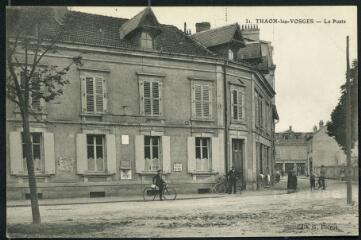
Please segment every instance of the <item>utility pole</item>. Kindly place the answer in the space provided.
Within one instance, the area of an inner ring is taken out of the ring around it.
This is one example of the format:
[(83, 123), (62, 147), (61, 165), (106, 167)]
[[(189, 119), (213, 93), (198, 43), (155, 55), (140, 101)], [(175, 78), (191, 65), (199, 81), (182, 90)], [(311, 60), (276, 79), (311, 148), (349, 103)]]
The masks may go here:
[(347, 204), (351, 204), (352, 202), (352, 197), (351, 176), (351, 125), (351, 92), (350, 73), (349, 52), (349, 36), (347, 36), (346, 43), (347, 43), (346, 50), (347, 71), (346, 76), (346, 125), (346, 141), (347, 169)]

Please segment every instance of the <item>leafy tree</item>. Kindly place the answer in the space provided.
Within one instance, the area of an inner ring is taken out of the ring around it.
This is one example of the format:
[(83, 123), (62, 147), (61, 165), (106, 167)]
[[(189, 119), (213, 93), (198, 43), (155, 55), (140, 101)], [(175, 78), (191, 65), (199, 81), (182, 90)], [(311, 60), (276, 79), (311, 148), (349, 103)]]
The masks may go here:
[[(341, 85), (341, 96), (337, 105), (331, 114), (331, 121), (327, 123), (327, 132), (329, 136), (333, 137), (343, 150), (346, 154), (346, 84)], [(358, 139), (358, 61), (354, 59), (350, 72), (351, 94), (351, 145), (351, 149), (354, 148), (354, 144)]]
[(65, 77), (72, 64), (81, 64), (81, 57), (74, 57), (67, 66), (60, 67), (53, 65), (49, 65), (46, 59), (47, 54), (57, 52), (57, 44), (63, 35), (64, 31), (66, 25), (70, 24), (71, 18), (63, 14), (62, 19), (57, 16), (58, 11), (50, 7), (10, 7), (6, 9), (6, 56), (7, 66), (6, 89), (7, 98), (14, 103), (20, 110), (23, 128), (24, 153), (26, 157), (27, 168), (30, 192), (33, 223), (38, 224), (41, 222), (40, 214), (37, 195), (37, 188), (34, 170), (33, 157), (31, 144), (30, 123), (31, 116), (38, 121), (45, 121), (38, 118), (39, 109), (34, 109), (33, 103), (42, 100), (48, 102), (63, 94), (63, 89), (69, 82)]

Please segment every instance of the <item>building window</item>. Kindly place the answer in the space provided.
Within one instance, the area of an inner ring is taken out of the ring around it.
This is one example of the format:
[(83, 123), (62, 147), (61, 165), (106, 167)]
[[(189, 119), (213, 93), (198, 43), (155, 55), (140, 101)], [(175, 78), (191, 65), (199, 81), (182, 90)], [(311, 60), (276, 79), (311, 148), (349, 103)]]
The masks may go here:
[(84, 92), (86, 106), (85, 107), (85, 111), (89, 113), (103, 113), (105, 110), (105, 80), (101, 77), (96, 77), (86, 76), (88, 77), (83, 77), (83, 78), (85, 82), (85, 94)]
[[(43, 172), (44, 168), (43, 159), (43, 138), (42, 133), (31, 133), (31, 142), (32, 154), (34, 166), (34, 171), (37, 172)], [(23, 159), (24, 172), (25, 171), (27, 171), (27, 166), (25, 148), (25, 143), (23, 133), (22, 133)]]
[(205, 138), (197, 137), (196, 139), (195, 137), (196, 157), (196, 170), (199, 171), (210, 171), (211, 166), (210, 163), (210, 138)]
[(149, 49), (153, 49), (153, 40), (149, 33), (145, 32), (142, 32), (141, 34), (140, 45), (141, 43), (141, 48)]
[(244, 95), (242, 91), (233, 89), (231, 92), (231, 96), (232, 112), (232, 119), (235, 120), (240, 120), (244, 119)]
[[(32, 88), (32, 92), (35, 92), (29, 94), (29, 101), (31, 109), (36, 110), (40, 110), (41, 108), (41, 99), (35, 94), (33, 93), (37, 93), (41, 91), (41, 87), (40, 78), (41, 76), (39, 72), (34, 72), (32, 77), (30, 80), (29, 86)], [(26, 72), (22, 71), (20, 73), (20, 87), (23, 92), (25, 91), (25, 73)]]
[(161, 115), (160, 113), (161, 95), (160, 93), (161, 91), (159, 82), (155, 81), (144, 81), (143, 84), (143, 104), (144, 114), (147, 115), (153, 116), (157, 116)]
[(87, 135), (87, 155), (88, 167), (88, 171), (93, 171), (95, 172), (104, 171), (105, 160), (104, 151), (104, 145), (105, 139), (104, 135)]
[(228, 59), (233, 61), (234, 59), (234, 53), (230, 48), (228, 51)]
[(211, 118), (212, 102), (211, 92), (212, 90), (211, 86), (207, 85), (194, 84), (193, 89), (193, 101), (192, 99), (193, 107), (193, 114), (195, 118), (202, 119), (207, 119)]
[(160, 169), (161, 169), (160, 162), (160, 137), (156, 136), (145, 136), (144, 139), (144, 149), (145, 167), (145, 171), (156, 171)]

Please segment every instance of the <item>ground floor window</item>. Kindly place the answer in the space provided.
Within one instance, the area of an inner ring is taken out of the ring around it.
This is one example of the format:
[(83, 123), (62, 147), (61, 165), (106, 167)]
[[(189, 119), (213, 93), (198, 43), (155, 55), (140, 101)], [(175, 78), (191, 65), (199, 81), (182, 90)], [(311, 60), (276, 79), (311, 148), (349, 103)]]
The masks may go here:
[(104, 163), (105, 159), (104, 154), (104, 145), (105, 139), (104, 135), (87, 135), (87, 155), (88, 167), (88, 171), (93, 171), (97, 172), (100, 171), (104, 171)]
[(158, 136), (145, 136), (144, 139), (144, 149), (145, 167), (145, 171), (156, 171), (160, 169), (161, 169), (160, 158), (160, 137)]
[[(43, 157), (43, 138), (42, 133), (37, 133), (33, 132), (35, 133), (30, 133), (31, 138), (32, 158), (33, 156), (34, 170), (36, 172), (42, 172), (44, 168)], [(25, 148), (25, 143), (23, 133), (22, 133), (23, 161), (24, 171), (27, 171), (27, 166)]]
[(206, 138), (199, 137), (195, 138), (196, 150), (196, 170), (199, 171), (210, 171), (211, 166), (210, 163), (210, 138)]

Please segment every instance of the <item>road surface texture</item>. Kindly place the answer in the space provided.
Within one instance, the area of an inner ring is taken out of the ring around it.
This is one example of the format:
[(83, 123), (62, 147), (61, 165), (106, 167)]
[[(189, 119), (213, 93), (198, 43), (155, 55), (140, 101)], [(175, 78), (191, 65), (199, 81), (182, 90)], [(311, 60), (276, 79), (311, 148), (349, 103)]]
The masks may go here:
[(244, 236), (290, 236), (349, 235), (358, 235), (358, 184), (353, 184), (353, 205), (346, 205), (346, 186), (343, 182), (329, 181), (327, 190), (318, 190), (311, 192), (308, 188), (308, 179), (299, 179), (300, 191), (288, 195), (282, 188), (286, 185), (284, 180), (277, 184), (272, 190), (250, 191), (235, 195), (226, 195), (216, 198), (191, 199), (170, 201), (94, 203), (77, 205), (40, 206), (42, 224), (38, 226), (31, 225), (31, 207), (7, 207), (7, 231), (9, 237), (196, 237), (225, 236), (229, 237)]

